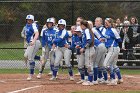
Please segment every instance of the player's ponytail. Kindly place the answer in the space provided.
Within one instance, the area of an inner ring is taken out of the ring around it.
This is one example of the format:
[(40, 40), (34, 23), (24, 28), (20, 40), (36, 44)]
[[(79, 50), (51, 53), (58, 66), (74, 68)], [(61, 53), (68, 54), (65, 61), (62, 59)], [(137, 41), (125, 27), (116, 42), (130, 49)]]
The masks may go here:
[(92, 42), (91, 46), (94, 46), (94, 34), (92, 30), (92, 27), (90, 23), (88, 23), (88, 28), (90, 32), (90, 33), (92, 36)]
[(85, 25), (84, 26), (89, 29), (90, 34), (92, 35), (92, 41), (91, 46), (94, 46), (94, 34), (92, 30), (92, 26), (91, 28), (88, 22), (89, 21), (83, 20), (82, 22), (81, 20), (81, 25)]

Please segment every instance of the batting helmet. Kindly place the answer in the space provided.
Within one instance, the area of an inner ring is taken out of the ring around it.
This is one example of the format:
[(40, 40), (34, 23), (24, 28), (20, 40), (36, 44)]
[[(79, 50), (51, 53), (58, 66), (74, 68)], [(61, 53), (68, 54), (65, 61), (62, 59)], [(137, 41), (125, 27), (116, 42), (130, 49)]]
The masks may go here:
[(64, 25), (66, 26), (66, 21), (64, 19), (60, 19), (58, 22), (58, 26), (59, 24)]
[(33, 20), (34, 22), (34, 16), (30, 14), (26, 16), (26, 20), (29, 19)]
[(54, 18), (48, 18), (46, 22), (48, 23), (48, 22), (52, 23), (56, 23), (55, 22)]

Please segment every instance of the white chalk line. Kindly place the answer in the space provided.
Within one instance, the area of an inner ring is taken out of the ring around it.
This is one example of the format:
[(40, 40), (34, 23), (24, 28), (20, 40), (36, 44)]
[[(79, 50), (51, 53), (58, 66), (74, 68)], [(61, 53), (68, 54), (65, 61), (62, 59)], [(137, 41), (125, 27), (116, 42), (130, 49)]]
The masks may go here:
[(0, 83), (6, 83), (6, 81), (0, 80)]
[(43, 85), (38, 85), (36, 86), (25, 88), (22, 89), (9, 92), (6, 93), (16, 93), (28, 90), (41, 87)]

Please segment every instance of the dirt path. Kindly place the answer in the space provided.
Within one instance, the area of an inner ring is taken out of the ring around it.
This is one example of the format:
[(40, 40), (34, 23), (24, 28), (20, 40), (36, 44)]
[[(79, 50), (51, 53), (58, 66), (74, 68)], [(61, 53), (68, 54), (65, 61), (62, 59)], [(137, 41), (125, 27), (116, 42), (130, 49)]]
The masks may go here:
[(50, 76), (44, 75), (43, 75), (42, 79), (39, 79), (39, 80), (34, 77), (35, 78), (31, 81), (26, 81), (27, 74), (0, 74), (0, 93), (33, 93), (69, 93), (75, 91), (121, 91), (136, 90), (140, 90), (140, 75), (123, 75), (124, 82), (123, 84), (119, 84), (116, 86), (99, 85), (87, 86), (82, 86), (81, 84), (77, 84), (75, 83), (79, 80), (79, 76), (75, 77), (75, 81), (69, 81), (68, 76), (66, 75), (60, 75), (58, 76), (58, 80), (54, 81), (49, 81)]

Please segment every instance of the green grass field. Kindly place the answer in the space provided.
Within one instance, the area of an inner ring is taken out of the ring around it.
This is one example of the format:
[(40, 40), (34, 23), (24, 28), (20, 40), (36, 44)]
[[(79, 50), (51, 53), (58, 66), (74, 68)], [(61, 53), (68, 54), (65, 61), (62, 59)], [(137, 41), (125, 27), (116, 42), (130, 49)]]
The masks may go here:
[(0, 44), (0, 48), (23, 48), (24, 45), (23, 42), (1, 42)]
[[(3, 60), (22, 60), (24, 55), (24, 49), (0, 49), (0, 59)], [(23, 48), (24, 44), (23, 46), (23, 43), (16, 42), (12, 43), (11, 42), (9, 43), (0, 43), (0, 48)], [(41, 55), (41, 49), (37, 54), (37, 55)]]
[[(0, 58), (2, 60), (19, 60), (23, 59), (24, 50), (22, 49), (0, 49), (0, 55), (1, 53)], [(0, 43), (0, 48), (23, 48), (23, 43), (15, 42), (9, 42), (11, 43), (5, 42), (7, 43)]]
[[(18, 74), (23, 73), (21, 74), (27, 73), (30, 71), (27, 69), (0, 69), (0, 74)], [(139, 69), (137, 70), (125, 69), (121, 69), (121, 73), (123, 74), (134, 75), (140, 75), (140, 70)], [(60, 74), (64, 73), (62, 74), (66, 74), (69, 72), (67, 71), (69, 70), (65, 69), (60, 68), (59, 71)], [(45, 69), (44, 72), (44, 73), (48, 73), (50, 70), (49, 69)], [(74, 68), (73, 72), (74, 70), (74, 73), (77, 73), (77, 68)], [(37, 70), (36, 68), (35, 73), (38, 73), (38, 69)]]

